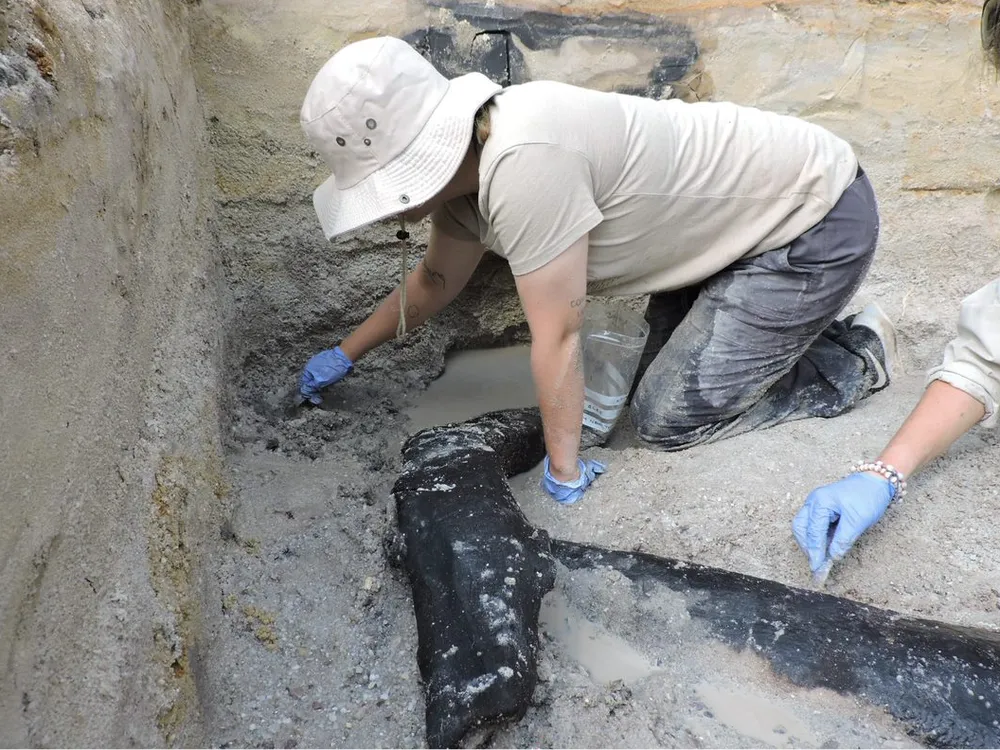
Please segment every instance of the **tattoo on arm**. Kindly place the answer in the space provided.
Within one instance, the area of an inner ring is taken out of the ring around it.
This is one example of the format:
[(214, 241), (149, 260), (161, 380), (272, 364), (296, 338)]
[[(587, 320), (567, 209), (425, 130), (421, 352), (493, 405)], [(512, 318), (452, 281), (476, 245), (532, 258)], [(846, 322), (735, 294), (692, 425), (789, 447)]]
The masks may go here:
[(421, 263), (424, 276), (432, 285), (439, 286), (444, 290), (446, 287), (446, 280), (443, 274), (431, 268), (427, 265), (426, 260)]
[(406, 312), (408, 317), (413, 318), (417, 318), (419, 314), (419, 308), (416, 304), (412, 304), (407, 307)]
[(576, 309), (582, 307), (586, 301), (586, 296), (571, 300), (570, 304), (572, 308)]

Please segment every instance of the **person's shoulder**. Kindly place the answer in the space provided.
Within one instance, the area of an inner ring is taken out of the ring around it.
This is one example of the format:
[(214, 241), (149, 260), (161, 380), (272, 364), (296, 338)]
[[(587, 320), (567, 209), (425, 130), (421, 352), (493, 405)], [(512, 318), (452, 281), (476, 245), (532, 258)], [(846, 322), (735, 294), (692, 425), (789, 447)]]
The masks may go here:
[(522, 117), (543, 116), (551, 118), (562, 113), (575, 113), (581, 109), (592, 109), (604, 106), (621, 106), (621, 100), (625, 95), (553, 80), (537, 80), (507, 87), (495, 96), (495, 101), (499, 110), (516, 110)]
[(514, 149), (524, 146), (541, 144), (557, 146), (572, 140), (573, 129), (585, 126), (581, 119), (581, 110), (590, 106), (589, 99), (595, 94), (601, 93), (570, 84), (547, 80), (539, 80), (507, 87), (495, 97), (490, 109), (491, 121), (490, 136), (483, 148), (483, 159), (489, 162)]
[(495, 96), (495, 101), (499, 102), (524, 104), (529, 103), (542, 107), (549, 106), (553, 98), (578, 97), (585, 95), (592, 90), (567, 83), (553, 80), (536, 80), (512, 85), (505, 88)]
[(538, 122), (550, 118), (554, 110), (553, 98), (562, 98), (566, 96), (561, 84), (548, 81), (534, 81), (526, 83), (509, 86), (495, 96), (490, 108), (491, 118), (491, 135), (497, 135), (501, 138), (517, 138), (522, 128), (534, 126)]

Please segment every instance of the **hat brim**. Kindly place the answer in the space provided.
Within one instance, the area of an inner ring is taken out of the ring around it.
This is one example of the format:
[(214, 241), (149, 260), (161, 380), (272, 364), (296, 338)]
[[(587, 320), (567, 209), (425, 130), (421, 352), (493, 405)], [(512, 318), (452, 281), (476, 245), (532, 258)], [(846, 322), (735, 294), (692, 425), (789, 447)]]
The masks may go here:
[(480, 73), (470, 73), (450, 80), (446, 93), (420, 133), (401, 154), (362, 181), (348, 188), (338, 189), (334, 175), (330, 177), (313, 192), (313, 204), (324, 233), (328, 240), (414, 208), (428, 201), (440, 192), (454, 176), (468, 150), (475, 116), (481, 106), (503, 88)]

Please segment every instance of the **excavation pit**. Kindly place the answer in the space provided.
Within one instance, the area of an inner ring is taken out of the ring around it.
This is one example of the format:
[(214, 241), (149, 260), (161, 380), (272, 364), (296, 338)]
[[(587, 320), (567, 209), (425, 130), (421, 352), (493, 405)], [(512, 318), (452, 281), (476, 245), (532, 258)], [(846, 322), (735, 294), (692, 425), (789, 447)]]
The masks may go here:
[[(339, 341), (399, 282), (395, 226), (378, 225), (333, 246), (322, 238), (309, 197), (324, 169), (304, 139), (296, 117), (308, 82), (332, 51), (357, 38), (382, 32), (407, 37), (447, 71), (475, 68), (511, 82), (543, 78), (655, 96), (730, 100), (808, 117), (850, 139), (875, 187), (882, 212), (881, 248), (856, 304), (876, 299), (899, 326), (905, 369), (889, 389), (837, 420), (800, 422), (668, 456), (645, 450), (622, 429), (606, 447), (589, 449), (610, 466), (582, 503), (563, 509), (538, 489), (538, 466), (511, 480), (527, 521), (557, 538), (684, 559), (799, 587), (809, 574), (788, 526), (806, 494), (879, 449), (915, 402), (954, 327), (960, 299), (1000, 273), (996, 164), (1000, 162), (1000, 87), (983, 63), (979, 3), (823, 4), (636, 2), (510, 2), (479, 6), (442, 0), (284, 3), (162, 0), (10, 0), (0, 5), (0, 452), (0, 580), (0, 745), (422, 746), (426, 730), (416, 659), (417, 635), (409, 583), (391, 564), (394, 521), (389, 497), (406, 437), (434, 422), (475, 414), (442, 411), (448, 379), (437, 380), (450, 354), (456, 371), (466, 350), (527, 345), (528, 337), (509, 272), (499, 259), (487, 256), (467, 290), (432, 324), (372, 354), (314, 410), (274, 411), (310, 355)], [(886, 716), (833, 700), (815, 721), (802, 707), (814, 705), (751, 662), (733, 665), (716, 683), (673, 682), (664, 669), (617, 682), (579, 660), (558, 632), (542, 633), (540, 691), (526, 718), (493, 742), (521, 745), (672, 746), (866, 742), (882, 747), (910, 742)], [(906, 502), (861, 543), (830, 579), (831, 592), (854, 601), (965, 626), (998, 630), (997, 435), (975, 429), (913, 483)], [(651, 661), (669, 662), (669, 647), (612, 610), (616, 601), (642, 602), (640, 586), (559, 571), (556, 588), (583, 618)], [(479, 405), (518, 406), (527, 372), (519, 361)], [(753, 677), (761, 688), (744, 706), (728, 706)], [(716, 661), (693, 654), (680, 673), (689, 677)], [(428, 227), (417, 226), (411, 264), (423, 250)], [(839, 731), (860, 715), (859, 735)]]

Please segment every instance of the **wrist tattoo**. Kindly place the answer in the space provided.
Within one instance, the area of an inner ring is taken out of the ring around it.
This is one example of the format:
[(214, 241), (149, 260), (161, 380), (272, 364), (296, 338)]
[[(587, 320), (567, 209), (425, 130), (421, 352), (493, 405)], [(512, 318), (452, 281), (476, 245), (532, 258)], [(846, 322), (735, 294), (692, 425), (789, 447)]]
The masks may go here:
[(436, 286), (439, 285), (442, 289), (446, 289), (446, 280), (443, 274), (429, 267), (426, 263), (426, 261), (422, 261), (421, 265), (424, 276), (431, 284)]

